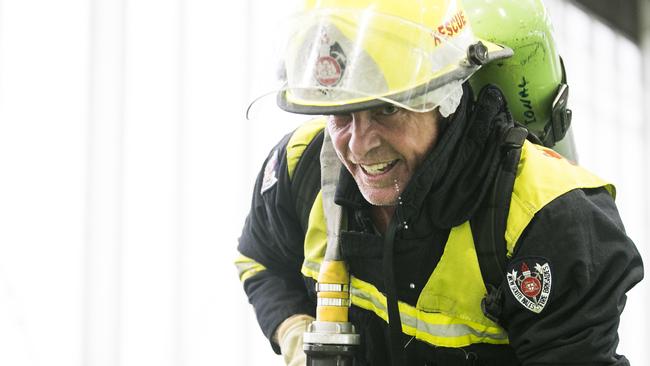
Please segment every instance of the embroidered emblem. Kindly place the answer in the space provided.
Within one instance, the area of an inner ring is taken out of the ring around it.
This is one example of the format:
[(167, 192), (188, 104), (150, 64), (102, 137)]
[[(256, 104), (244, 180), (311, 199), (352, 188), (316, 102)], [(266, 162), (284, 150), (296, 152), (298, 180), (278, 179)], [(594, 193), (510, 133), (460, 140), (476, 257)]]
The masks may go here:
[(552, 285), (552, 274), (550, 265), (546, 259), (542, 258), (529, 258), (521, 259), (510, 264), (507, 275), (508, 285), (514, 297), (522, 306), (531, 311), (539, 314), (549, 302)]
[(275, 150), (267, 162), (264, 169), (264, 174), (260, 194), (262, 194), (274, 186), (277, 181), (278, 156), (278, 152), (279, 151)]
[(320, 85), (325, 87), (329, 87), (337, 85), (343, 76), (346, 65), (347, 58), (342, 48), (338, 42), (332, 41), (326, 33), (322, 33), (320, 40), (319, 55), (314, 70), (314, 76)]

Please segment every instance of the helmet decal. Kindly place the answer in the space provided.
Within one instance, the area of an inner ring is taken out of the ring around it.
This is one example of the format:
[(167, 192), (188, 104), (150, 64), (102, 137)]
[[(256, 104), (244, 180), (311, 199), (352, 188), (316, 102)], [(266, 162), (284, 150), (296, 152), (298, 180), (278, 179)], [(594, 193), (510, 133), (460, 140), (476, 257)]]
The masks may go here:
[(461, 33), (468, 23), (464, 10), (461, 9), (449, 19), (445, 23), (438, 26), (437, 31), (440, 35), (451, 37), (455, 36), (460, 33)]
[(325, 87), (329, 87), (336, 86), (343, 76), (346, 65), (346, 56), (342, 48), (339, 43), (331, 40), (327, 33), (322, 33), (320, 40), (319, 55), (314, 68), (314, 77), (319, 84)]

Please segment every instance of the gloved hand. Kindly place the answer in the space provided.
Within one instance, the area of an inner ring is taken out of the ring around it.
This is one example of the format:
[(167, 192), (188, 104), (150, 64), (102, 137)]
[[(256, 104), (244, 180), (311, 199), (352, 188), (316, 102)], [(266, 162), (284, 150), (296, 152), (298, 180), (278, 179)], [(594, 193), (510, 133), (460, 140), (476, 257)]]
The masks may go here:
[(311, 316), (303, 314), (298, 314), (288, 318), (281, 323), (276, 332), (277, 339), (286, 365), (289, 366), (306, 366), (306, 356), (303, 350), (303, 335), (310, 323), (316, 319)]

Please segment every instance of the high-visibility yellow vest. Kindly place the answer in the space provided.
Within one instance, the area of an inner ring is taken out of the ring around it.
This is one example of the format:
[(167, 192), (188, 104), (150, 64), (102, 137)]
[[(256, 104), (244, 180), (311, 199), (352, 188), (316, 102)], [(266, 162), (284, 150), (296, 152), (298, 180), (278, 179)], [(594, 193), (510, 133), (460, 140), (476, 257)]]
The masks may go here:
[[(424, 287), (415, 306), (399, 301), (398, 304), (403, 332), (418, 339), (437, 346), (450, 347), (463, 347), (475, 343), (508, 344), (508, 337), (506, 331), (483, 314), (480, 304), (486, 292), (480, 269), (469, 221), (451, 229), (442, 257)], [(505, 235), (508, 255), (512, 254), (518, 239), (535, 214), (552, 200), (573, 189), (604, 187), (614, 196), (613, 186), (580, 167), (573, 164), (553, 151), (526, 141), (523, 146), (516, 179), (514, 185)], [(327, 242), (325, 217), (320, 192), (311, 209), (304, 245), (304, 260), (301, 272), (306, 276), (317, 279)], [(371, 311), (384, 320), (388, 320), (386, 297), (372, 284), (351, 276), (351, 299), (353, 305)], [(287, 149), (290, 177), (302, 151), (323, 126), (323, 121), (300, 127), (289, 142)]]

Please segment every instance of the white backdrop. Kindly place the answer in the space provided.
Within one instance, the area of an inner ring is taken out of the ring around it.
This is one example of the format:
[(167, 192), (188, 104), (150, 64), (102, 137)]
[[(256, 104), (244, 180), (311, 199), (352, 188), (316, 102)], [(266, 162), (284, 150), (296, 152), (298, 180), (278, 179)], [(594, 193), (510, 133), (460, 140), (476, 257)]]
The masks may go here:
[[(24, 366), (65, 365), (109, 366), (250, 365), (281, 365), (260, 332), (238, 281), (232, 262), (240, 229), (248, 209), (253, 180), (267, 151), (297, 122), (281, 115), (247, 122), (243, 114), (248, 101), (264, 88), (263, 68), (272, 60), (272, 49), (261, 35), (276, 31), (276, 20), (286, 10), (276, 2), (257, 0), (226, 2), (199, 0), (0, 0), (0, 365)], [(650, 135), (641, 111), (648, 95), (641, 81), (642, 58), (638, 47), (572, 5), (556, 0), (548, 2), (558, 33), (558, 42), (568, 68), (576, 139), (581, 163), (617, 184), (619, 208), (631, 236), (648, 261), (648, 152), (644, 143)], [(621, 330), (620, 350), (637, 365), (650, 364), (650, 359), (644, 352), (649, 340), (648, 287), (645, 283), (631, 291)]]

